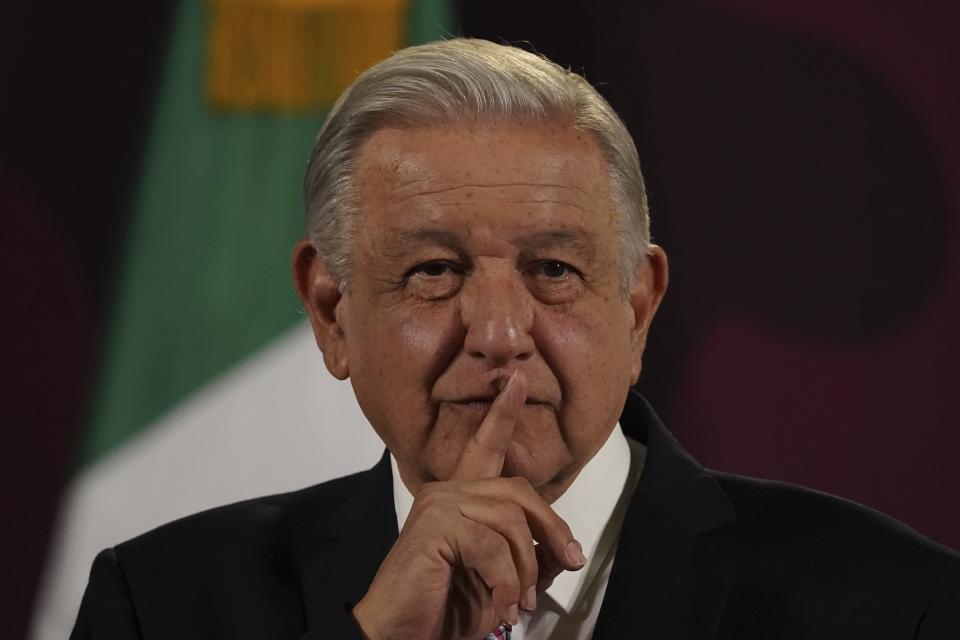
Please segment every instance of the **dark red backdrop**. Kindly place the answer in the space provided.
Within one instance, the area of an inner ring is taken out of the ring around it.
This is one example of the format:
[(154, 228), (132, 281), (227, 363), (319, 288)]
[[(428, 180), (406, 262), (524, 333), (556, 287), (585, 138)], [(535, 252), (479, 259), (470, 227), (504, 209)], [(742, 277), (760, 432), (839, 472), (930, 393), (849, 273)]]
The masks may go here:
[(956, 258), (960, 204), (960, 83), (955, 69), (960, 51), (953, 27), (960, 23), (960, 4), (946, 2), (918, 5), (844, 0), (827, 4), (782, 0), (713, 0), (709, 2), (628, 2), (597, 0), (570, 3), (558, 14), (549, 2), (520, 3), (491, 0), (466, 4), (466, 33), (530, 42), (549, 56), (586, 72), (624, 117), (636, 138), (649, 182), (656, 238), (672, 256), (673, 282), (661, 317), (656, 322), (642, 387), (683, 443), (706, 464), (726, 470), (796, 482), (851, 498), (890, 513), (943, 543), (960, 547), (960, 482), (957, 478), (960, 408), (954, 399), (960, 343), (960, 262)]

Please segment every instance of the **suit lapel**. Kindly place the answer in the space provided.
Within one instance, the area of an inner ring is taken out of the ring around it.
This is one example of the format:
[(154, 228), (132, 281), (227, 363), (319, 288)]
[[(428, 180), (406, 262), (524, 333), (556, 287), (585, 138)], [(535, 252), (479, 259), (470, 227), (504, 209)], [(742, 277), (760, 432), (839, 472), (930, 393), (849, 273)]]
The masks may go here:
[[(594, 638), (623, 638), (705, 640), (715, 637), (737, 569), (736, 560), (711, 543), (711, 533), (738, 520), (719, 485), (674, 440), (642, 397), (632, 392), (620, 421), (627, 435), (647, 444), (646, 464), (624, 518), (612, 571), (595, 630)], [(296, 532), (289, 542), (294, 566), (299, 567), (306, 627), (313, 628), (340, 617), (362, 597), (398, 535), (393, 497), (389, 458), (387, 453), (375, 467), (361, 475), (330, 514), (311, 513), (289, 530)]]
[(631, 393), (620, 422), (629, 436), (644, 441), (648, 448), (645, 466), (624, 519), (613, 567), (595, 631), (595, 638), (637, 637), (641, 638), (703, 640), (715, 637), (737, 569), (736, 560), (711, 543), (710, 532), (732, 524), (737, 517), (719, 486), (679, 445), (666, 430), (652, 410), (639, 395)]
[(333, 511), (312, 527), (301, 527), (293, 544), (296, 563), (301, 569), (300, 576), (306, 627), (312, 629), (328, 625), (329, 621), (343, 618), (345, 613), (362, 598), (373, 579), (381, 563), (398, 536), (397, 525), (392, 493), (392, 480), (388, 453), (385, 453), (379, 463), (361, 476), (353, 490), (343, 497)]

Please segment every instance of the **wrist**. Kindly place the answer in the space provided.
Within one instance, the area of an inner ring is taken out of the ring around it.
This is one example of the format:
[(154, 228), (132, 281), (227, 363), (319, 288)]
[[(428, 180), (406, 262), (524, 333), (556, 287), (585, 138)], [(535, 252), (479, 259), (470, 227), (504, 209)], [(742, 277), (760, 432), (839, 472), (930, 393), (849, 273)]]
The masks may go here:
[(365, 600), (361, 599), (351, 610), (351, 614), (354, 622), (360, 630), (365, 640), (387, 640), (385, 635), (380, 634), (373, 623), (373, 617)]

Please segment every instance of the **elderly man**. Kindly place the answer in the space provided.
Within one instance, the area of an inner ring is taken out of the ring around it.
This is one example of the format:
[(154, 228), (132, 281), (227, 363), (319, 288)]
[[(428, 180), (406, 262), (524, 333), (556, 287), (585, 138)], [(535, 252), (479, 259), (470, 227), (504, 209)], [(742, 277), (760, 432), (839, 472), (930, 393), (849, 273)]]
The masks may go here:
[(262, 498), (192, 516), (105, 551), (96, 559), (73, 637), (80, 638), (517, 638), (954, 638), (960, 631), (960, 559), (882, 515), (808, 490), (706, 471), (686, 455), (631, 386), (640, 374), (647, 332), (667, 284), (666, 254), (650, 242), (645, 192), (635, 146), (617, 115), (585, 80), (533, 54), (488, 42), (458, 39), (404, 50), (363, 73), (336, 103), (319, 135), (304, 183), (309, 237), (294, 249), (294, 277), (329, 372), (351, 382), (364, 414), (389, 451), (374, 469), (290, 494)]

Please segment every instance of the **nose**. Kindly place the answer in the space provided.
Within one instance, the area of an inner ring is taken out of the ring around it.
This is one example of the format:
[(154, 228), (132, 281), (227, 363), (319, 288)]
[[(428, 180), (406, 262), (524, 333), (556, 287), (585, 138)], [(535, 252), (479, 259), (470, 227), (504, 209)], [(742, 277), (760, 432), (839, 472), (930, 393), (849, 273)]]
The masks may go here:
[(483, 272), (476, 270), (464, 285), (460, 300), (462, 318), (465, 328), (464, 349), (469, 356), (486, 360), (494, 367), (504, 367), (516, 361), (526, 361), (534, 354), (535, 346), (531, 333), (534, 315), (533, 301), (529, 292), (514, 268)]

